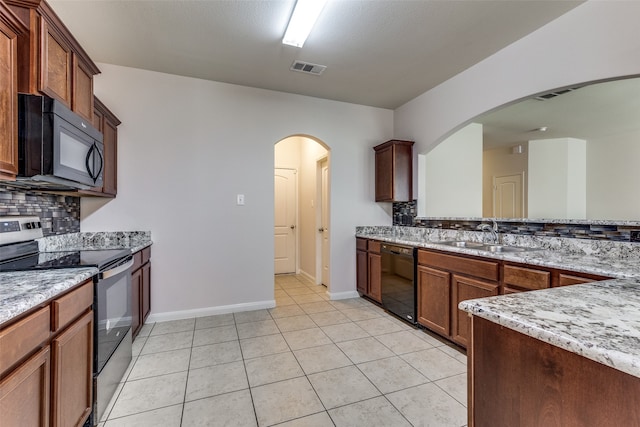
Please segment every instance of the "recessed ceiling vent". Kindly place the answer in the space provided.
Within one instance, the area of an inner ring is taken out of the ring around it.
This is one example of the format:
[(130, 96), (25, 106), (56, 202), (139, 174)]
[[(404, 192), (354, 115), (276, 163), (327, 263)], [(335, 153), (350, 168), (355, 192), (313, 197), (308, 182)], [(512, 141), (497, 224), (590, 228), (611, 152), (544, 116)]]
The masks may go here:
[(297, 60), (296, 59), (290, 68), (290, 70), (295, 71), (316, 75), (320, 75), (327, 67), (323, 65), (314, 64)]
[(581, 87), (572, 87), (574, 88), (569, 88), (555, 91), (544, 94), (539, 95), (535, 97), (536, 100), (543, 101), (549, 100), (559, 96), (576, 90), (580, 88)]

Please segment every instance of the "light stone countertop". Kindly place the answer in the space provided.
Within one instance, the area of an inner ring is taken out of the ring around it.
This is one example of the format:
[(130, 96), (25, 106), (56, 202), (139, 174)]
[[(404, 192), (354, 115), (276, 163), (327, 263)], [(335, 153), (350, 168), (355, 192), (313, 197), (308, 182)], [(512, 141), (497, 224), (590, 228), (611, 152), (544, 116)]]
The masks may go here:
[(465, 248), (459, 248), (440, 244), (447, 240), (478, 240), (479, 233), (432, 229), (424, 230), (396, 229), (385, 227), (359, 227), (356, 236), (388, 242), (482, 257), (612, 277), (612, 280), (463, 301), (458, 308), (503, 326), (640, 378), (640, 244), (595, 241), (573, 242), (577, 239), (517, 237), (506, 236), (505, 244), (542, 247), (542, 250), (501, 254)]
[(6, 272), (0, 273), (0, 325), (13, 318), (73, 287), (91, 278), (99, 272), (97, 268), (90, 267), (88, 268), (58, 269), (38, 271)]

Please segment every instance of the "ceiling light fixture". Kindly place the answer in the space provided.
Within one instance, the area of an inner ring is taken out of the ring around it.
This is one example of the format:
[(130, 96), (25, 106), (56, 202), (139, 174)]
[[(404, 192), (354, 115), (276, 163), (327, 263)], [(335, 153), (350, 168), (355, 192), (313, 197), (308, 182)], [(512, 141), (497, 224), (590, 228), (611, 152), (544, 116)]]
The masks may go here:
[(296, 4), (283, 39), (281, 43), (297, 47), (302, 47), (321, 12), (326, 4), (327, 0), (297, 0)]

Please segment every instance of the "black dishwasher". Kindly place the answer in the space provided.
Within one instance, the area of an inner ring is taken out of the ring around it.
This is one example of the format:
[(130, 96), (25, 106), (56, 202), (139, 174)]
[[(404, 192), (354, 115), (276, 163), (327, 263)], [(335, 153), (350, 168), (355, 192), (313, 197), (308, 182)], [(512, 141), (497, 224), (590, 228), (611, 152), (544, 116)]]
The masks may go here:
[(381, 262), (381, 299), (383, 307), (391, 313), (412, 324), (416, 324), (416, 285), (415, 287), (416, 268), (415, 257), (417, 249), (412, 247), (386, 243), (381, 246), (381, 253), (382, 257)]

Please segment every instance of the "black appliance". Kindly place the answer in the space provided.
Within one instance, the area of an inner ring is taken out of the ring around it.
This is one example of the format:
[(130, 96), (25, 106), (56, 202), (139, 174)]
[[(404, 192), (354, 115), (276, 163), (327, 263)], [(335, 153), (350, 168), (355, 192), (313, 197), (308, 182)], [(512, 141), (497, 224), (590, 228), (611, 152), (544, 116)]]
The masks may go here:
[(67, 190), (86, 189), (102, 185), (102, 175), (104, 164), (103, 135), (89, 122), (73, 112), (58, 100), (47, 96), (18, 94), (18, 179), (9, 185), (29, 188), (53, 190)]
[(41, 223), (38, 217), (17, 217), (0, 217), (0, 272), (12, 271), (43, 270), (61, 268), (96, 267), (99, 273), (93, 277), (94, 285), (94, 359), (93, 363), (94, 381), (94, 409), (88, 423), (95, 425), (100, 419), (132, 359), (132, 346), (131, 269), (133, 261), (130, 249), (98, 250), (82, 250), (47, 252), (39, 252), (37, 238), (42, 237)]
[(412, 247), (385, 243), (381, 247), (381, 301), (384, 308), (391, 313), (412, 324), (416, 324), (416, 307), (417, 293), (415, 280), (416, 274), (416, 266), (415, 257), (417, 249)]

